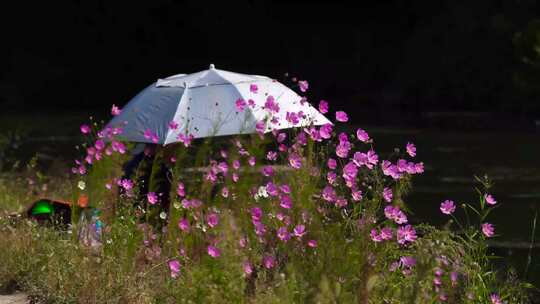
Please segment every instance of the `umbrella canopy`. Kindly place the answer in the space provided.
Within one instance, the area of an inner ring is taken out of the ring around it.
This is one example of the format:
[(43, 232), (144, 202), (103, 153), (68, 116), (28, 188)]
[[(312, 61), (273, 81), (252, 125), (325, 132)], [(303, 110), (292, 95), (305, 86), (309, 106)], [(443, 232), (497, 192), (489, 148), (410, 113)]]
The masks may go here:
[(327, 124), (331, 122), (293, 91), (284, 85), (268, 77), (242, 74), (217, 69), (211, 64), (209, 69), (188, 75), (180, 74), (159, 80), (149, 86), (132, 99), (109, 123), (107, 127), (120, 127), (124, 130), (117, 138), (128, 141), (161, 144), (165, 145), (180, 141), (181, 136), (190, 136), (194, 138), (253, 133), (257, 132), (257, 122), (260, 131), (262, 120), (265, 133), (273, 129), (282, 129), (302, 126)]

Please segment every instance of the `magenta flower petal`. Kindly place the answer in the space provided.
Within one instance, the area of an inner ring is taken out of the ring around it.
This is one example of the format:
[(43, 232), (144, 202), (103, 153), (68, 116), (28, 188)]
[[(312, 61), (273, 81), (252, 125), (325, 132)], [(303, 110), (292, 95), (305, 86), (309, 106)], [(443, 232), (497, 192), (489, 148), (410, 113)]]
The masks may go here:
[(91, 129), (88, 125), (84, 124), (80, 126), (80, 130), (82, 134), (89, 134), (91, 130)]
[(179, 261), (175, 259), (176, 260), (170, 260), (168, 263), (169, 268), (171, 273), (171, 277), (173, 278), (177, 278), (179, 275), (181, 266)]
[(328, 102), (324, 100), (321, 100), (319, 103), (319, 110), (322, 114), (326, 114), (327, 113), (329, 109)]
[(190, 228), (189, 221), (185, 218), (179, 219), (178, 226), (181, 231), (188, 232)]
[(210, 245), (207, 247), (207, 251), (210, 256), (214, 258), (216, 258), (220, 256), (221, 255), (221, 251), (219, 249), (212, 245)]
[(453, 201), (451, 200), (446, 200), (440, 204), (440, 209), (443, 214), (451, 215), (455, 211), (456, 207)]
[(158, 198), (155, 192), (150, 192), (147, 194), (147, 198), (148, 202), (152, 205), (155, 205), (157, 203), (158, 199)]
[(411, 143), (407, 143), (406, 148), (406, 150), (409, 155), (409, 156), (414, 157), (416, 156), (416, 149), (415, 145)]
[(219, 215), (215, 213), (212, 213), (207, 216), (207, 222), (208, 226), (212, 228), (216, 227), (219, 223)]
[(490, 237), (494, 236), (495, 230), (493, 225), (489, 223), (485, 223), (481, 225), (481, 228), (484, 235), (489, 238)]
[(299, 87), (301, 92), (305, 92), (307, 91), (309, 87), (309, 83), (307, 81), (303, 80), (302, 81), (298, 81)]
[(348, 121), (348, 117), (347, 114), (343, 111), (337, 111), (336, 114), (336, 120), (340, 122), (346, 122)]
[(495, 205), (497, 202), (493, 197), (491, 194), (485, 194), (484, 197), (485, 198), (485, 202), (489, 205)]
[(240, 112), (242, 112), (245, 108), (247, 104), (245, 100), (241, 98), (239, 98), (236, 102), (236, 109)]
[(368, 133), (364, 130), (360, 128), (359, 128), (356, 133), (358, 140), (359, 140), (365, 143), (366, 142), (370, 140)]

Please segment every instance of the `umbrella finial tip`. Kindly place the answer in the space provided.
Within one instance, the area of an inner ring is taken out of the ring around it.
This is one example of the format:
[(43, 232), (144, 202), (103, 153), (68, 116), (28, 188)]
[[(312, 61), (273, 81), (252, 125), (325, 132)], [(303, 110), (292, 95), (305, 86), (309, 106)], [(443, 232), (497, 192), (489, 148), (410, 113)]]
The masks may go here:
[(214, 64), (210, 64), (209, 67), (209, 69), (215, 69), (215, 65)]

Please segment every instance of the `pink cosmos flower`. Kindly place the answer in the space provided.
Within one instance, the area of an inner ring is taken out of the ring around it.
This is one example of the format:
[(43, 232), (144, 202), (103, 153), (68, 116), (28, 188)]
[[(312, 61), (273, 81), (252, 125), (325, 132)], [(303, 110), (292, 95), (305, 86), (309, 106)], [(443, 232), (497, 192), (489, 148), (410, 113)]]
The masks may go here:
[(352, 179), (356, 178), (358, 171), (358, 169), (354, 162), (350, 161), (343, 167), (343, 172), (342, 176), (346, 179)]
[(347, 206), (348, 202), (347, 199), (346, 199), (342, 197), (337, 197), (334, 202), (336, 206), (341, 208)]
[(190, 228), (189, 221), (185, 218), (179, 219), (178, 226), (181, 231), (188, 232)]
[(131, 180), (127, 179), (123, 179), (120, 181), (120, 185), (127, 191), (128, 191), (132, 190), (133, 186), (133, 182)]
[(290, 187), (288, 185), (284, 184), (280, 186), (280, 191), (286, 194), (290, 194), (291, 192)]
[(269, 195), (272, 196), (277, 196), (279, 193), (278, 187), (273, 183), (272, 182), (268, 182), (266, 186), (266, 190)]
[(287, 135), (286, 133), (279, 133), (277, 137), (277, 142), (280, 143), (281, 143), (286, 139)]
[(240, 112), (242, 112), (245, 108), (247, 104), (245, 100), (241, 98), (240, 98), (236, 100), (236, 109)]
[[(378, 156), (373, 149), (370, 149), (367, 153), (367, 162), (372, 165), (376, 165), (377, 164), (379, 159)], [(368, 165), (367, 165), (369, 169), (373, 168)]]
[(232, 177), (233, 182), (234, 182), (236, 183), (239, 179), (239, 175), (235, 172), (233, 172)]
[(126, 148), (124, 144), (120, 142), (114, 141), (112, 141), (111, 148), (112, 146), (112, 150), (121, 154), (124, 154), (126, 152)]
[(179, 261), (175, 259), (176, 260), (170, 260), (168, 263), (169, 268), (171, 273), (171, 277), (175, 279), (176, 278), (179, 276), (180, 270), (180, 263)]
[(114, 116), (116, 116), (120, 114), (121, 113), (121, 109), (114, 104), (113, 103), (111, 110), (111, 114)]
[(335, 170), (337, 166), (337, 163), (335, 159), (331, 158), (329, 158), (327, 162), (328, 168), (332, 170)]
[(309, 240), (307, 243), (307, 245), (311, 248), (316, 248), (317, 246), (318, 245), (316, 240)]
[(276, 262), (274, 257), (270, 255), (265, 255), (263, 258), (263, 266), (267, 269), (272, 269), (275, 265)]
[(412, 143), (407, 143), (406, 148), (406, 150), (409, 155), (409, 156), (414, 157), (416, 156), (416, 148), (414, 144)]
[(280, 227), (277, 231), (277, 235), (280, 240), (284, 242), (287, 242), (291, 237), (290, 233), (288, 232), (286, 227)]
[(289, 195), (281, 195), (280, 198), (280, 206), (285, 209), (291, 209), (292, 207), (292, 200)]
[(416, 264), (416, 260), (414, 257), (410, 256), (404, 256), (400, 257), (400, 262), (404, 267), (411, 268), (415, 266)]
[(503, 304), (503, 303), (499, 295), (495, 293), (494, 293), (490, 295), (490, 299), (492, 304)]
[(302, 161), (301, 157), (297, 154), (296, 153), (292, 153), (290, 154), (289, 155), (289, 163), (291, 167), (296, 169), (300, 169), (302, 165)]
[(183, 183), (181, 182), (179, 182), (177, 188), (177, 193), (179, 197), (184, 197), (186, 193), (185, 192), (185, 187)]
[(330, 186), (327, 186), (323, 189), (322, 194), (322, 198), (327, 201), (330, 202), (332, 202), (336, 200), (336, 193), (334, 189)]
[(300, 121), (300, 119), (298, 115), (294, 112), (287, 112), (285, 117), (286, 121), (294, 125), (298, 124)]
[(354, 163), (359, 167), (363, 165), (369, 168), (369, 169), (373, 169), (374, 165), (378, 164), (378, 156), (373, 150), (369, 150), (367, 153), (357, 152), (356, 151), (353, 157), (353, 159)]
[(305, 133), (299, 133), (296, 138), (296, 142), (300, 145), (306, 145), (307, 143), (307, 137)]
[(243, 264), (243, 270), (246, 276), (250, 276), (253, 272), (253, 267), (251, 263), (247, 261), (246, 260)]
[(255, 227), (255, 232), (257, 236), (262, 236), (267, 232), (266, 227), (263, 223), (259, 222), (255, 222), (253, 223)]
[(273, 176), (274, 175), (274, 171), (272, 167), (272, 166), (267, 165), (262, 168), (262, 174), (267, 177)]
[(267, 154), (266, 158), (271, 161), (275, 161), (276, 160), (278, 155), (277, 152), (273, 151), (269, 151)]
[(87, 171), (85, 166), (83, 165), (82, 165), (78, 167), (78, 173), (81, 175), (85, 175)]
[(363, 196), (363, 194), (361, 190), (353, 190), (351, 193), (352, 198), (354, 201), (358, 201), (362, 200)]
[(368, 133), (364, 130), (360, 128), (359, 128), (356, 133), (357, 139), (365, 143), (366, 142), (370, 140)]
[(383, 191), (383, 197), (386, 202), (390, 203), (392, 201), (393, 197), (392, 189), (385, 187)]
[(450, 274), (450, 278), (452, 283), (452, 286), (455, 286), (457, 284), (458, 280), (458, 276), (459, 276), (458, 272), (454, 271), (453, 270)]
[(407, 172), (408, 166), (408, 162), (404, 159), (399, 159), (397, 163), (397, 168), (399, 172)]
[(301, 225), (301, 224), (295, 227), (293, 231), (294, 235), (299, 238), (303, 237), (306, 233), (305, 225)]
[(256, 132), (260, 135), (264, 135), (266, 128), (266, 122), (263, 120), (257, 122), (255, 128), (256, 128)]
[(370, 232), (370, 238), (371, 238), (373, 242), (377, 242), (377, 243), (382, 241), (382, 238), (376, 229), (372, 229)]
[(349, 138), (347, 133), (343, 132), (342, 132), (338, 135), (338, 139), (340, 143), (343, 142), (349, 142)]
[(239, 245), (241, 248), (245, 248), (246, 247), (248, 242), (247, 238), (243, 237), (242, 238), (241, 237), (239, 241)]
[(321, 100), (319, 103), (319, 110), (322, 114), (326, 114), (327, 113), (329, 109), (328, 102), (324, 100)]
[(278, 113), (280, 110), (279, 104), (276, 101), (275, 103), (275, 98), (271, 95), (270, 94), (267, 98), (265, 103), (264, 106), (265, 109), (272, 113)]
[(340, 142), (336, 147), (336, 155), (341, 158), (347, 158), (351, 148), (351, 144), (348, 142)]
[(227, 163), (223, 161), (224, 162), (220, 162), (217, 167), (218, 167), (219, 171), (223, 173), (225, 175), (227, 175), (229, 168)]
[(100, 139), (96, 141), (94, 146), (95, 146), (96, 149), (101, 151), (102, 150), (105, 148), (105, 142), (101, 139)]
[(80, 126), (80, 130), (82, 134), (89, 134), (91, 130), (91, 129), (88, 125), (84, 124)]
[(212, 228), (216, 227), (219, 223), (219, 215), (215, 213), (212, 213), (207, 216), (207, 222), (208, 226)]
[(494, 236), (495, 230), (493, 225), (489, 223), (485, 223), (481, 225), (482, 231), (485, 236), (489, 238), (490, 237)]
[(236, 159), (236, 160), (233, 161), (232, 164), (234, 170), (238, 170), (241, 166), (241, 165), (240, 161)]
[(221, 255), (221, 251), (219, 249), (212, 245), (210, 245), (207, 247), (207, 251), (210, 256), (214, 258), (216, 258), (220, 256)]
[(452, 200), (446, 200), (442, 202), (440, 206), (440, 209), (443, 214), (450, 215), (454, 213), (456, 208), (456, 207), (454, 203)]
[(251, 166), (255, 166), (256, 162), (256, 158), (254, 156), (250, 156), (252, 157), (249, 157), (248, 162), (249, 165)]
[(321, 125), (319, 132), (321, 138), (326, 139), (330, 139), (332, 135), (333, 126), (330, 124), (326, 124), (322, 126)]
[(392, 220), (398, 224), (403, 224), (408, 222), (407, 216), (402, 212), (398, 206), (395, 206), (389, 205), (385, 207), (384, 211), (385, 215), (388, 219)]
[(308, 89), (309, 85), (307, 81), (303, 80), (304, 81), (298, 81), (298, 84), (301, 92), (306, 92)]
[(173, 120), (174, 121), (169, 122), (168, 127), (169, 129), (176, 130), (178, 127), (178, 123)]
[(497, 202), (493, 197), (491, 194), (485, 194), (484, 196), (485, 202), (489, 205), (495, 205)]
[(416, 232), (414, 228), (410, 225), (405, 225), (407, 226), (402, 226), (398, 228), (397, 233), (397, 237), (398, 243), (403, 245), (409, 242), (414, 242), (417, 238)]
[(147, 198), (148, 202), (152, 205), (155, 205), (157, 202), (158, 201), (158, 197), (155, 192), (150, 192), (147, 194)]
[(152, 137), (153, 133), (151, 129), (146, 129), (144, 133), (145, 134), (143, 134), (146, 139), (150, 139)]
[(254, 94), (258, 93), (258, 86), (255, 84), (251, 84), (250, 87), (250, 92), (252, 93), (256, 93)]
[(348, 121), (348, 117), (346, 113), (347, 112), (341, 111), (337, 111), (336, 114), (336, 120), (340, 122), (346, 122)]
[(331, 171), (330, 170), (327, 174), (327, 180), (330, 185), (335, 185), (337, 178), (337, 174), (335, 172)]
[(221, 191), (221, 193), (222, 197), (227, 198), (229, 195), (229, 191), (228, 187), (224, 186)]
[(260, 221), (262, 218), (262, 209), (259, 207), (254, 207), (250, 210), (252, 221), (253, 222), (260, 222)]
[(383, 229), (382, 227), (380, 234), (380, 238), (383, 240), (391, 240), (393, 237), (393, 231), (392, 229), (388, 227), (384, 227)]
[(178, 133), (177, 139), (184, 144), (185, 147), (189, 147), (190, 146), (192, 141), (194, 138), (195, 137), (191, 134), (187, 135), (180, 133), (179, 135)]

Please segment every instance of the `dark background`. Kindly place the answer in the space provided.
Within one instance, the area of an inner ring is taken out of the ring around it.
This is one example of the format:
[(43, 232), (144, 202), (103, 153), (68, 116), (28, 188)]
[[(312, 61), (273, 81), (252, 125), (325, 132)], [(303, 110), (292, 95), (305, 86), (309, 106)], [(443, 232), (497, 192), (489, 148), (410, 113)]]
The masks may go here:
[(251, 74), (260, 74), (282, 80), (285, 73), (310, 81), (310, 100), (316, 103), (322, 98), (329, 100), (334, 107), (348, 111), (355, 122), (429, 126), (440, 124), (440, 113), (464, 121), (484, 121), (478, 126), (488, 128), (504, 127), (534, 129), (535, 120), (540, 118), (540, 22), (535, 20), (540, 10), (540, 4), (533, 0), (356, 1), (357, 5), (328, 1), (222, 1), (212, 2), (196, 0), (186, 1), (154, 0), (141, 3), (134, 1), (17, 1), (2, 8), (0, 60), (0, 106), (10, 112), (28, 112), (81, 110), (85, 111), (109, 109), (111, 104), (123, 105), (143, 88), (157, 79), (180, 73), (189, 73), (208, 68), (210, 62), (218, 68)]

